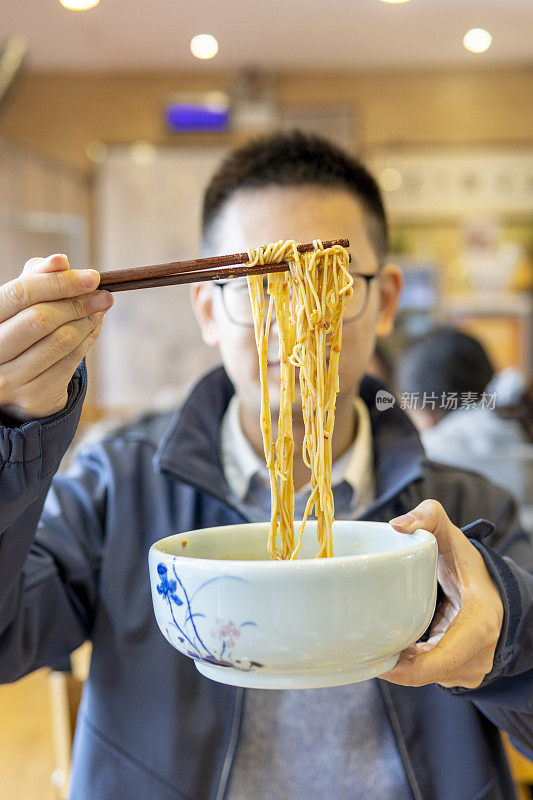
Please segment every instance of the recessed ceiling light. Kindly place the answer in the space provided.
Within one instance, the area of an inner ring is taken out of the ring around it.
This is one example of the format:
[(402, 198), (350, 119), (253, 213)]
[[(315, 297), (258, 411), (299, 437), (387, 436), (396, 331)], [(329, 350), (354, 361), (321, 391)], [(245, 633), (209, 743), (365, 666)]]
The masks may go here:
[(108, 148), (104, 141), (97, 140), (89, 143), (86, 148), (86, 155), (92, 162), (97, 163), (102, 163), (106, 160), (108, 153)]
[(155, 161), (157, 153), (155, 145), (148, 141), (141, 140), (134, 143), (130, 146), (130, 154), (131, 158), (137, 165), (144, 166), (150, 165)]
[(191, 40), (190, 45), (191, 53), (196, 57), (200, 59), (209, 59), (213, 57), (218, 53), (219, 47), (218, 43), (215, 37), (210, 34), (197, 34)]
[(87, 10), (92, 8), (96, 6), (101, 0), (60, 0), (61, 5), (67, 9), (72, 10)]
[(401, 174), (396, 168), (388, 167), (381, 171), (379, 178), (379, 182), (383, 190), (389, 192), (399, 191), (403, 183), (403, 179)]
[(492, 40), (492, 36), (487, 30), (480, 28), (474, 28), (467, 31), (463, 38), (463, 44), (466, 49), (474, 53), (481, 53), (486, 51), (491, 46)]
[(384, 2), (392, 4), (398, 4), (402, 3), (409, 2), (409, 0), (382, 0), (382, 2)]

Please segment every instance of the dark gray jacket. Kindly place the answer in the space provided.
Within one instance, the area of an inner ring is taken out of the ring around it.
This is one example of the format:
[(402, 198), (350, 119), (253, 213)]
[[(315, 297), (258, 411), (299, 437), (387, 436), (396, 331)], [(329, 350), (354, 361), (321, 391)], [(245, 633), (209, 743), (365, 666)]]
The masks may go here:
[[(85, 390), (85, 370), (82, 365), (72, 380), (66, 410), (46, 420), (16, 427), (0, 426), (0, 681), (12, 681), (39, 666), (56, 663), (89, 637), (93, 643), (93, 657), (76, 729), (71, 797), (79, 800), (222, 800), (238, 739), (243, 690), (214, 683), (200, 676), (191, 660), (175, 652), (159, 633), (152, 610), (146, 556), (152, 542), (175, 531), (244, 521), (234, 505), (220, 465), (218, 442), (220, 423), (234, 388), (221, 368), (204, 377), (175, 416), (154, 416), (119, 431), (82, 452), (67, 473), (54, 476), (76, 429)], [(510, 800), (514, 794), (496, 726), (505, 729), (526, 754), (533, 754), (533, 604), (532, 551), (528, 539), (517, 527), (514, 504), (506, 493), (475, 475), (426, 461), (414, 427), (397, 407), (381, 412), (374, 407), (378, 382), (365, 378), (361, 394), (370, 409), (374, 442), (377, 499), (364, 518), (385, 521), (429, 497), (441, 500), (450, 517), (478, 547), (502, 595), (506, 616), (493, 670), (478, 690), (444, 690), (434, 685), (413, 689), (378, 682), (415, 800)], [(495, 525), (482, 522), (465, 528), (482, 516)]]

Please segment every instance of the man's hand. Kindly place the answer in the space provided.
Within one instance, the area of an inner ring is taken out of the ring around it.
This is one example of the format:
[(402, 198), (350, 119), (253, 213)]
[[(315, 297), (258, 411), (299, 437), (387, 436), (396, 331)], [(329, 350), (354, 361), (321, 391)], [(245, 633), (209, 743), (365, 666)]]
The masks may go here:
[(105, 311), (111, 307), (114, 298), (106, 291), (95, 291), (100, 280), (97, 270), (71, 270), (65, 255), (54, 255), (47, 258), (33, 258), (25, 264), (22, 275), (0, 287), (0, 412), (21, 422), (46, 417), (63, 409), (67, 401), (68, 384), (76, 368), (98, 336)]
[(487, 570), (481, 554), (449, 519), (439, 502), (432, 500), (425, 500), (408, 514), (392, 520), (390, 524), (398, 531), (410, 533), (419, 528), (432, 532), (437, 541), (439, 553), (437, 575), (445, 597), (433, 620), (428, 641), (414, 645), (402, 652), (396, 667), (379, 677), (394, 683), (409, 686), (419, 686), (436, 683), (446, 687), (477, 688), (491, 668), (503, 621), (503, 607), (500, 595)]

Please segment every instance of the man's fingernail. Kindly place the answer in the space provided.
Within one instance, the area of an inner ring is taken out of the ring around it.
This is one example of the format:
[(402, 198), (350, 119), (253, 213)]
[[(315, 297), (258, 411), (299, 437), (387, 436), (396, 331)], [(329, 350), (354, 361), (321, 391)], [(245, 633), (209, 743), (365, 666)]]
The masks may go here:
[(113, 303), (113, 297), (110, 292), (104, 291), (97, 291), (92, 297), (90, 303), (92, 308), (99, 310), (106, 310), (112, 307)]
[(84, 287), (89, 288), (96, 288), (99, 282), (99, 273), (95, 270), (87, 269), (89, 270), (80, 270), (79, 272), (82, 283)]
[(396, 527), (407, 527), (411, 525), (411, 524), (416, 521), (415, 517), (412, 514), (408, 513), (395, 518), (394, 518), (389, 521), (389, 524)]

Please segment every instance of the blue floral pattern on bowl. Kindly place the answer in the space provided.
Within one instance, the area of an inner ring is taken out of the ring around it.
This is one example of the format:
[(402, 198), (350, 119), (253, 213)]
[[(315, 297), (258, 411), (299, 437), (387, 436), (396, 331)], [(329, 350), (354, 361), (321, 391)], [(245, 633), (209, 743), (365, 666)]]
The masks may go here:
[(217, 619), (211, 624), (210, 635), (217, 645), (208, 647), (199, 631), (200, 619), (206, 620), (205, 614), (193, 610), (193, 601), (206, 586), (220, 580), (245, 581), (237, 576), (226, 575), (210, 579), (199, 586), (190, 597), (173, 564), (171, 569), (173, 577), (169, 577), (169, 572), (166, 564), (160, 562), (157, 566), (159, 581), (156, 590), (167, 602), (172, 620), (165, 629), (168, 639), (174, 646), (194, 659), (221, 666), (247, 671), (260, 668), (264, 665), (254, 661), (244, 661), (233, 658), (232, 651), (243, 630), (248, 626), (257, 626), (254, 621), (244, 621), (238, 625), (232, 620)]

